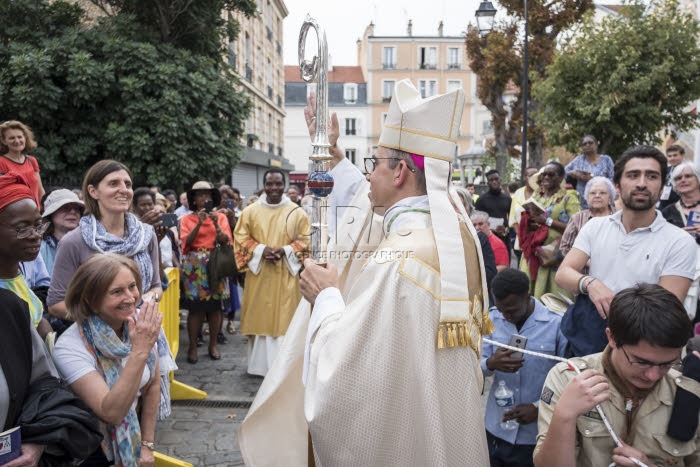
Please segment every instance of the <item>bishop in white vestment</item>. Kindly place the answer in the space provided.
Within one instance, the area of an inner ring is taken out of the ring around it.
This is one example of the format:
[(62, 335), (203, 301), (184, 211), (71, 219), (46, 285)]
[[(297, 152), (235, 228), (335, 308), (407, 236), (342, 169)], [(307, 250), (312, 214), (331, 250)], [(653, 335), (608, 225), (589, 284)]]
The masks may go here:
[[(377, 151), (366, 166), (372, 207), (368, 204), (360, 172), (347, 161), (338, 162), (333, 171), (335, 206), (350, 205), (338, 226), (328, 270), (307, 262), (300, 281), (303, 295), (314, 304), (313, 313), (304, 301), (297, 310), (278, 358), (267, 376), (238, 435), (246, 465), (307, 465), (307, 426), (310, 433), (316, 465), (325, 466), (487, 466), (488, 457), (480, 398), (482, 382), (479, 360), (482, 336), (493, 331), (484, 302), (487, 298), (481, 254), (473, 228), (448, 191), (450, 166), (463, 107), (463, 90), (423, 100), (408, 79), (398, 83)], [(263, 441), (276, 439), (273, 449)], [(345, 203), (356, 190), (353, 202)]]

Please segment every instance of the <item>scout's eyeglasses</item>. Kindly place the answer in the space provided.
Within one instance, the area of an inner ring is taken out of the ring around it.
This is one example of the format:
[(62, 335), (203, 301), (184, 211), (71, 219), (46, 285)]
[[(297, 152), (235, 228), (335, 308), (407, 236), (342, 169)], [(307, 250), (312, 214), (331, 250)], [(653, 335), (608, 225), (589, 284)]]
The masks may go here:
[(646, 371), (654, 367), (658, 367), (662, 371), (667, 371), (671, 369), (675, 369), (680, 371), (682, 367), (682, 363), (678, 361), (667, 362), (663, 363), (657, 363), (645, 361), (634, 361), (630, 359), (630, 358), (622, 346), (618, 346), (625, 356), (630, 364), (637, 369)]

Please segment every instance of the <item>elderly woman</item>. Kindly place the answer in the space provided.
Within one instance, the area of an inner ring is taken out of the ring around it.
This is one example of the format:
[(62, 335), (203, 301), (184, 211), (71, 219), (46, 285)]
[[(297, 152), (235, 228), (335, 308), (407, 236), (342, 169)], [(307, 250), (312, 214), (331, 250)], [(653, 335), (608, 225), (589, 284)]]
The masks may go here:
[(43, 237), (40, 254), (46, 266), (48, 273), (52, 275), (58, 244), (65, 235), (71, 231), (77, 228), (84, 209), (84, 202), (79, 199), (77, 195), (70, 190), (64, 189), (57, 189), (50, 193), (44, 202), (44, 211), (42, 216), (48, 227)]
[(28, 153), (33, 151), (38, 147), (33, 134), (29, 127), (18, 121), (8, 121), (0, 125), (0, 166), (0, 175), (11, 172), (22, 175), (29, 185), (32, 190), (34, 200), (40, 207), (41, 199), (45, 193), (39, 171), (39, 165), (36, 159)]
[(565, 168), (566, 176), (576, 179), (576, 189), (581, 197), (583, 208), (587, 207), (585, 195), (585, 186), (593, 177), (602, 176), (612, 180), (614, 173), (614, 164), (611, 158), (607, 155), (602, 155), (598, 153), (598, 140), (592, 135), (588, 134), (583, 136), (580, 142), (580, 146), (582, 153), (574, 158)]
[(128, 168), (122, 163), (112, 160), (103, 160), (98, 162), (89, 169), (84, 177), (82, 189), (86, 215), (80, 220), (79, 228), (65, 235), (58, 247), (54, 265), (54, 271), (47, 299), (50, 313), (58, 318), (67, 319), (68, 315), (64, 300), (68, 284), (78, 267), (94, 254), (112, 252), (132, 258), (138, 264), (143, 283), (144, 296), (148, 297), (162, 294), (159, 270), (159, 252), (158, 240), (152, 226), (140, 222), (135, 215), (129, 212), (133, 196), (132, 177)]
[[(534, 191), (532, 198), (534, 203), (524, 203), (518, 235), (523, 253), (520, 263), (520, 270), (526, 273), (531, 281), (531, 294), (539, 299), (543, 294), (551, 292), (569, 295), (566, 291), (557, 286), (554, 280), (559, 261), (556, 260), (559, 244), (562, 234), (572, 216), (581, 210), (578, 194), (573, 190), (567, 190), (564, 182), (565, 172), (564, 167), (558, 162), (550, 161), (537, 173), (530, 177), (529, 182)], [(550, 257), (546, 260), (544, 251), (549, 251)]]
[(212, 209), (221, 204), (221, 194), (210, 182), (200, 181), (195, 183), (188, 192), (188, 204), (194, 211), (182, 217), (180, 224), (180, 236), (184, 258), (182, 262), (182, 277), (184, 297), (184, 305), (188, 310), (187, 324), (189, 340), (187, 362), (193, 364), (198, 363), (197, 338), (206, 314), (210, 329), (209, 356), (213, 361), (221, 358), (217, 345), (217, 336), (221, 331), (223, 316), (223, 309), (229, 304), (230, 292), (228, 278), (216, 284), (209, 284), (206, 268), (212, 250), (216, 247), (216, 243), (225, 244), (233, 244), (231, 230), (226, 215)]
[(586, 185), (584, 193), (584, 197), (589, 207), (572, 216), (562, 236), (560, 246), (560, 251), (563, 257), (570, 251), (579, 232), (585, 223), (593, 217), (602, 217), (610, 215), (614, 212), (614, 203), (616, 191), (613, 184), (608, 178), (599, 176), (591, 179)]
[(673, 190), (679, 195), (680, 200), (664, 209), (662, 213), (665, 219), (670, 223), (685, 230), (695, 237), (698, 248), (696, 274), (683, 304), (693, 320), (698, 321), (696, 313), (700, 278), (700, 172), (691, 162), (682, 162), (673, 168), (671, 179)]
[[(82, 465), (95, 466), (107, 466), (142, 467), (154, 465), (154, 433), (160, 398), (160, 383), (157, 352), (155, 346), (161, 327), (162, 318), (155, 300), (144, 301), (141, 310), (137, 309), (141, 296), (142, 283), (139, 268), (133, 260), (119, 254), (107, 253), (93, 256), (80, 266), (70, 282), (65, 299), (65, 303), (75, 323), (64, 332), (54, 348), (54, 360), (59, 371), (76, 395), (81, 398), (103, 423), (103, 445)], [(137, 402), (141, 403), (137, 414)]]

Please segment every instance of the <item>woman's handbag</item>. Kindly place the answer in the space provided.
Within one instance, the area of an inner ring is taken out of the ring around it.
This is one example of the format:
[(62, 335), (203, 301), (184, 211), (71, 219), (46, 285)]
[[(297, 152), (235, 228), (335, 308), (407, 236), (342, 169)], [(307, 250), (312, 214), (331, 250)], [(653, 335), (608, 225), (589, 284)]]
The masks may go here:
[(558, 238), (548, 244), (536, 248), (536, 254), (539, 259), (541, 267), (553, 267), (558, 266), (561, 262), (563, 258), (560, 252), (560, 244), (561, 238)]
[(237, 275), (237, 269), (232, 246), (231, 244), (221, 244), (217, 242), (216, 246), (210, 253), (209, 259), (207, 263), (207, 275), (210, 287), (211, 288), (216, 287), (224, 278)]

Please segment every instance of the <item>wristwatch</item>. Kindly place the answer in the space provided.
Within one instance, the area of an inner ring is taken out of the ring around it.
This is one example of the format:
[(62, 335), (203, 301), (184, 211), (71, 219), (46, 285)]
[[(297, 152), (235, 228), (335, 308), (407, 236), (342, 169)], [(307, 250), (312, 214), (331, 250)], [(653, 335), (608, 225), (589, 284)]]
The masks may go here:
[(144, 446), (148, 447), (150, 450), (155, 451), (155, 446), (154, 442), (151, 442), (143, 440), (142, 439), (141, 444)]
[(553, 223), (553, 219), (548, 217), (545, 222), (545, 223), (547, 227), (551, 227)]

